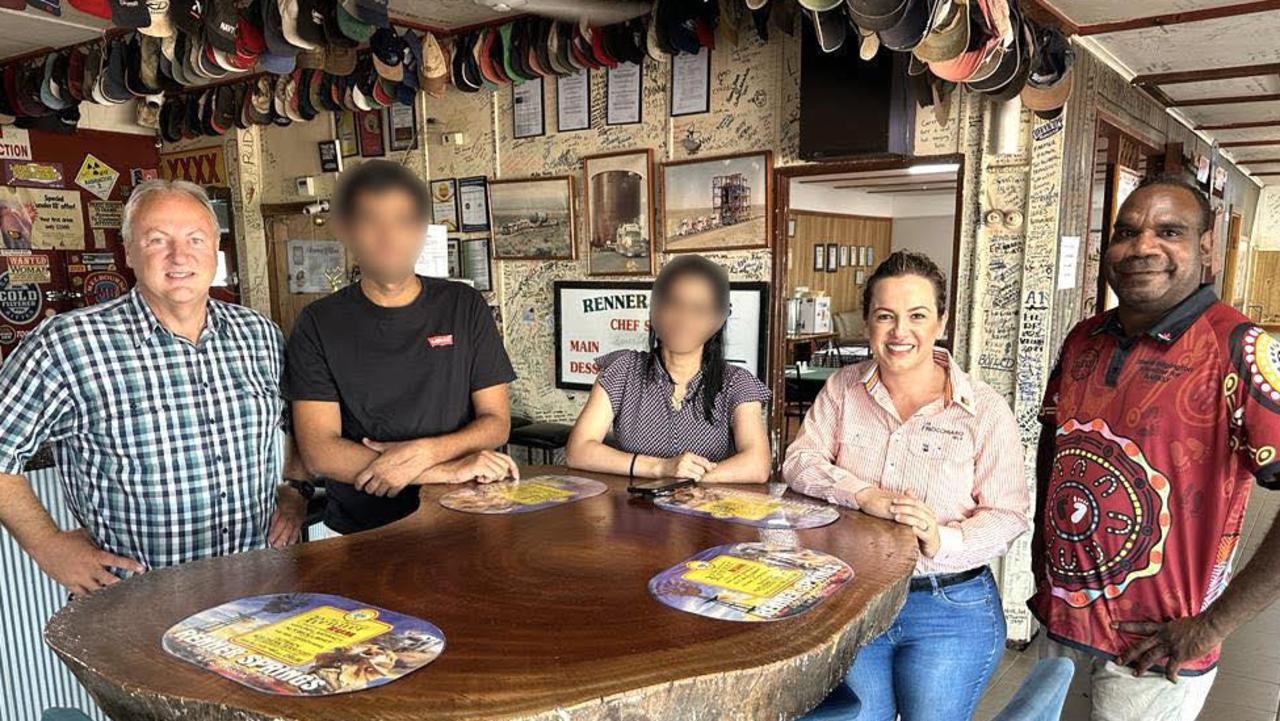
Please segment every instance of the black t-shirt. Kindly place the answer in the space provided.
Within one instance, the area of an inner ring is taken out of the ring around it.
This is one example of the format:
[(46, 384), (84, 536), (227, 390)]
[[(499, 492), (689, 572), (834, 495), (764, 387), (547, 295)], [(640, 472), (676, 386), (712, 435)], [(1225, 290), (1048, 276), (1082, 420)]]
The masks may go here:
[[(410, 305), (395, 308), (381, 307), (370, 301), (355, 283), (303, 308), (290, 337), (282, 392), (290, 400), (332, 401), (340, 404), (343, 437), (359, 444), (364, 437), (380, 441), (399, 441), (452, 433), (474, 420), (471, 392), (514, 380), (515, 375), (484, 297), (465, 284), (419, 276), (423, 290)], [(325, 524), (341, 534), (379, 527), (412, 513), (419, 505), (417, 489), (409, 489), (390, 499), (368, 495), (345, 483), (328, 483)]]

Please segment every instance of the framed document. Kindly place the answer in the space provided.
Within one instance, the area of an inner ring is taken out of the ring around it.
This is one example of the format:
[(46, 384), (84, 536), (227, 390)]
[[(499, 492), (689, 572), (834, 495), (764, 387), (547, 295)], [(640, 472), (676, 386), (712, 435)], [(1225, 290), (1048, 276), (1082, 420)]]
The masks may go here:
[(606, 73), (606, 125), (618, 125), (637, 124), (642, 121), (642, 70), (640, 64), (628, 63), (620, 63), (617, 67), (608, 69)]
[(826, 244), (826, 272), (837, 272), (838, 268), (838, 246), (835, 244)]
[(366, 111), (359, 111), (356, 115), (358, 129), (359, 149), (360, 155), (364, 157), (380, 157), (385, 155), (385, 150), (383, 132), (383, 116), (382, 109)]
[(591, 119), (591, 106), (590, 75), (588, 70), (584, 69), (573, 75), (556, 78), (557, 98), (557, 131), (562, 132), (590, 129)]
[(392, 151), (401, 151), (417, 147), (416, 110), (412, 105), (407, 106), (397, 102), (387, 108), (389, 145)]
[(487, 187), (487, 179), (483, 176), (458, 179), (458, 195), (460, 210), (460, 230), (464, 232), (485, 231), (489, 229), (489, 217)]
[(513, 98), (512, 106), (513, 138), (520, 139), (545, 135), (545, 119), (543, 97), (543, 78), (539, 77), (512, 87)]
[(432, 218), (434, 223), (447, 226), (448, 232), (457, 232), (459, 228), (457, 193), (457, 182), (455, 178), (432, 180), (430, 186), (432, 198)]
[(490, 238), (477, 238), (475, 239), (464, 239), (460, 241), (463, 278), (471, 280), (477, 290), (489, 293), (492, 289)]
[(703, 46), (697, 54), (680, 53), (671, 57), (670, 111), (671, 117), (705, 113), (709, 112), (711, 66), (709, 49)]
[(334, 115), (335, 129), (335, 135), (340, 144), (342, 157), (350, 157), (359, 155), (355, 115), (354, 111), (336, 111)]

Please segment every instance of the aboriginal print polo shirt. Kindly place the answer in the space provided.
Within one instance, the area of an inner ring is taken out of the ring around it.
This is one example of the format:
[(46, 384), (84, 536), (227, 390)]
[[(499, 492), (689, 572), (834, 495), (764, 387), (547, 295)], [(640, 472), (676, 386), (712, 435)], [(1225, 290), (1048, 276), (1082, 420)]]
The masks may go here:
[(268, 318), (245, 307), (209, 300), (206, 327), (195, 344), (166, 330), (136, 289), (118, 299), (52, 317), (38, 326), (0, 367), (0, 473), (17, 474), (43, 443), (51, 443), (69, 509), (97, 547), (153, 568), (265, 547), (282, 472), (281, 434), (284, 403), (279, 391), (285, 348), (281, 332)]
[[(1197, 615), (1221, 595), (1229, 579), (1248, 497), (1255, 477), (1269, 488), (1280, 482), (1276, 448), (1280, 445), (1280, 344), (1232, 308), (1218, 301), (1210, 286), (1202, 286), (1144, 333), (1126, 337), (1114, 311), (1082, 322), (1068, 335), (1046, 393), (1041, 420), (1056, 429), (1051, 476), (1042, 507), (1043, 552), (1036, 557), (1042, 581), (1028, 605), (1053, 639), (1110, 659), (1119, 655), (1139, 639), (1113, 630), (1113, 621), (1162, 621)], [(1183, 667), (1183, 675), (1202, 674), (1216, 666), (1219, 648)]]

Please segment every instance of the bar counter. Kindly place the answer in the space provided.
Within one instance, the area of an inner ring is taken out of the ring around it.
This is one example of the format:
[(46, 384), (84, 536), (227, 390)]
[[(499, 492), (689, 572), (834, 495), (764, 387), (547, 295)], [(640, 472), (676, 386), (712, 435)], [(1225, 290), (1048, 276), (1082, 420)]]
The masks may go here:
[[(531, 721), (637, 721), (678, 719), (758, 721), (795, 718), (817, 704), (844, 673), (858, 648), (886, 628), (902, 604), (918, 553), (909, 529), (844, 508), (831, 526), (801, 531), (767, 530), (669, 512), (628, 494), (626, 478), (537, 466), (522, 468), (522, 477), (555, 472), (597, 479), (608, 484), (606, 493), (557, 508), (517, 515), (474, 515), (441, 508), (437, 498), (457, 486), (424, 486), (421, 508), (410, 517), (373, 531), (276, 550), (265, 550), (148, 572), (65, 606), (46, 626), (46, 640), (111, 718), (121, 720), (453, 721), (487, 719)], [(241, 597), (281, 592), (314, 592), (340, 595), (430, 621), (446, 634), (445, 650), (434, 662), (390, 684), (354, 693), (314, 698), (262, 694), (169, 656), (160, 645), (165, 630), (194, 613)], [(652, 599), (646, 586), (652, 576), (702, 550), (721, 544), (763, 540), (785, 543), (791, 541), (841, 558), (855, 570), (853, 581), (802, 616), (770, 623), (736, 623), (679, 612)]]

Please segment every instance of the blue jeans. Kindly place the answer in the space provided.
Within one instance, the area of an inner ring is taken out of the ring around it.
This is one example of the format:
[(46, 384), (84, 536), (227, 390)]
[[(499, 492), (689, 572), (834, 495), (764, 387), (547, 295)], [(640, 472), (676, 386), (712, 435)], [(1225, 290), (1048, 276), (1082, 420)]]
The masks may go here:
[(861, 700), (862, 708), (857, 721), (894, 721), (900, 714), (902, 721), (968, 721), (1000, 660), (1006, 636), (1006, 626), (998, 591), (990, 570), (975, 579), (942, 588), (909, 592), (905, 605), (888, 630), (859, 651), (845, 681)]

